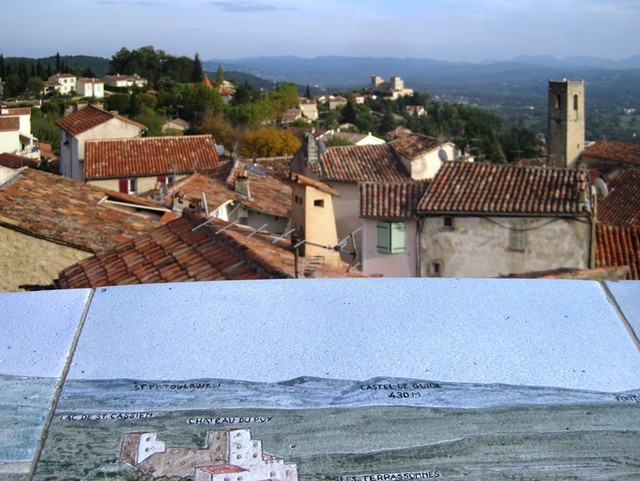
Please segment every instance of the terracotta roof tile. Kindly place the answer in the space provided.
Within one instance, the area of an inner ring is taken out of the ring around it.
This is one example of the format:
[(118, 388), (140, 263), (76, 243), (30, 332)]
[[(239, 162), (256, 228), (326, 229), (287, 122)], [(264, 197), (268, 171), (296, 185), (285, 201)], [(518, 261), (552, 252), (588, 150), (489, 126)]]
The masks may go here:
[(117, 199), (135, 205), (146, 206), (147, 201), (140, 202), (135, 197), (117, 193), (80, 182), (34, 169), (23, 168), (13, 178), (0, 187), (0, 225), (15, 229), (33, 236), (43, 238), (95, 253), (114, 247), (119, 242), (131, 239), (158, 226), (160, 222), (145, 215), (113, 208), (109, 202), (104, 202), (113, 194), (117, 194)]
[(189, 136), (153, 137), (124, 139), (90, 140), (85, 143), (85, 179), (90, 180), (112, 178), (177, 174), (182, 174), (213, 169), (219, 166), (219, 161), (212, 135)]
[(142, 130), (146, 129), (146, 126), (122, 116), (106, 111), (90, 104), (80, 110), (66, 116), (56, 122), (59, 128), (67, 132), (72, 136), (76, 136), (106, 122), (115, 118), (139, 127)]
[(23, 157), (19, 155), (5, 152), (0, 154), (0, 165), (10, 168), (14, 169), (18, 169), (26, 166), (36, 168), (39, 166), (40, 162), (38, 159)]
[[(259, 234), (249, 237), (253, 230), (235, 226), (224, 230), (219, 230), (230, 224), (217, 220), (201, 226), (207, 220), (206, 216), (186, 211), (184, 216), (103, 253), (93, 256), (63, 270), (58, 278), (58, 285), (63, 288), (94, 287), (135, 283), (196, 281), (201, 280), (235, 280), (285, 278), (294, 278), (294, 256), (289, 248), (290, 244), (284, 241), (274, 244), (272, 238)], [(341, 267), (325, 266), (315, 271), (314, 277), (364, 277), (359, 271), (346, 272), (347, 267), (345, 263)]]
[(247, 163), (252, 163), (263, 169), (267, 170), (275, 175), (285, 180), (290, 178), (290, 164), (293, 157), (291, 156), (282, 156), (278, 157), (247, 159), (246, 160)]
[(463, 213), (553, 215), (578, 215), (587, 213), (586, 206), (581, 202), (581, 193), (589, 193), (588, 180), (585, 172), (569, 169), (525, 167), (507, 165), (446, 162), (439, 170), (418, 207), (419, 212), (430, 213)]
[(396, 219), (405, 219), (415, 217), (418, 205), (426, 190), (430, 182), (405, 182), (403, 183), (363, 183), (359, 184), (360, 212), (361, 217)]
[[(234, 193), (235, 200), (252, 210), (277, 216), (289, 218), (291, 216), (292, 198), (292, 191), (290, 183), (272, 175), (267, 171), (242, 161), (236, 161), (234, 166), (227, 179), (227, 184), (234, 189)], [(237, 178), (246, 178), (246, 182), (249, 187), (249, 196), (244, 195), (237, 183)]]
[(411, 133), (393, 141), (390, 144), (397, 154), (409, 160), (413, 160), (425, 152), (432, 150), (438, 147), (441, 143), (438, 139), (415, 133)]
[(31, 108), (29, 107), (19, 107), (15, 108), (12, 108), (2, 109), (2, 113), (0, 115), (5, 116), (14, 116), (31, 115)]
[(608, 195), (599, 202), (597, 209), (597, 217), (600, 222), (611, 225), (633, 225), (640, 226), (640, 168), (636, 169), (626, 169), (620, 172), (608, 185)]
[(640, 227), (636, 226), (611, 226), (598, 223), (596, 227), (596, 267), (628, 266), (630, 270), (629, 275), (629, 279), (640, 280)]
[[(272, 175), (266, 170), (263, 175), (257, 171), (247, 170), (246, 167), (253, 165), (239, 161), (227, 171), (224, 180), (207, 175), (199, 174), (194, 174), (176, 183), (174, 187), (174, 192), (180, 202), (185, 205), (192, 203), (200, 203), (204, 191), (206, 198), (210, 213), (229, 200), (233, 200), (252, 210), (277, 216), (290, 218), (291, 212), (291, 188), (290, 183)], [(247, 177), (250, 196), (244, 195), (235, 189), (237, 176)], [(170, 203), (170, 196), (165, 200)]]
[(10, 117), (0, 116), (0, 132), (6, 132), (19, 131), (20, 121), (19, 117)]
[(319, 164), (310, 164), (311, 168), (321, 181), (326, 182), (338, 181), (343, 182), (400, 182), (410, 180), (388, 143), (379, 145), (371, 145), (330, 147), (321, 155)]
[(595, 142), (585, 149), (581, 155), (583, 157), (589, 157), (617, 162), (627, 163), (633, 165), (640, 166), (640, 144), (628, 143), (611, 140), (600, 140)]

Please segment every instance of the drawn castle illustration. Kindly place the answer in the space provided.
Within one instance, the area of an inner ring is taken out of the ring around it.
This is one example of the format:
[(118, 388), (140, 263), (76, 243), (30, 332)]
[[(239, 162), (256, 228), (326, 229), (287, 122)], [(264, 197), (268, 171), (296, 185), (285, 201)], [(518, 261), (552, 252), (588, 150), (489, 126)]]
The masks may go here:
[(168, 476), (192, 477), (194, 481), (298, 481), (297, 465), (285, 463), (283, 459), (263, 452), (261, 440), (251, 440), (250, 430), (230, 428), (209, 432), (205, 448), (191, 447), (166, 447), (165, 442), (157, 439), (157, 432), (137, 432), (124, 434), (120, 456), (120, 460), (133, 466), (136, 470), (154, 477)]

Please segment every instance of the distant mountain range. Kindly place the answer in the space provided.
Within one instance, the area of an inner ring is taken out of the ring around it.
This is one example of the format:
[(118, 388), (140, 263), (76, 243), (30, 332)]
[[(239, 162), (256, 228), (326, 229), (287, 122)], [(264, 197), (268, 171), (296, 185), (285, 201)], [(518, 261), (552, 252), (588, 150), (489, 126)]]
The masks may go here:
[(578, 77), (592, 71), (640, 69), (640, 55), (636, 55), (623, 60), (612, 60), (593, 57), (572, 57), (564, 59), (558, 59), (552, 56), (527, 56), (523, 55), (506, 61), (488, 60), (478, 63), (444, 61), (422, 58), (391, 58), (328, 56), (309, 58), (292, 56), (252, 57), (227, 60), (213, 59), (202, 62), (205, 70), (214, 71), (219, 64), (226, 70), (235, 70), (245, 72), (274, 81), (289, 81), (301, 84), (317, 85), (328, 88), (337, 87), (355, 88), (368, 86), (372, 75), (379, 75), (385, 78), (392, 76), (401, 76), (409, 86), (419, 90), (443, 83), (462, 85), (472, 85), (481, 81), (493, 81), (507, 75), (508, 79), (526, 76), (531, 77), (561, 78)]

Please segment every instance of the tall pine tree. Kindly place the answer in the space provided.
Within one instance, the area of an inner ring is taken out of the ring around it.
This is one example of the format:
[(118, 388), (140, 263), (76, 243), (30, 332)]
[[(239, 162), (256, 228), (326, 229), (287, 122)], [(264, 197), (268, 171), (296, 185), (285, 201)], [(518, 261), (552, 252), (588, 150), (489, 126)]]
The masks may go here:
[(196, 83), (202, 81), (203, 77), (203, 67), (197, 52), (194, 57), (193, 66), (191, 77), (192, 82)]

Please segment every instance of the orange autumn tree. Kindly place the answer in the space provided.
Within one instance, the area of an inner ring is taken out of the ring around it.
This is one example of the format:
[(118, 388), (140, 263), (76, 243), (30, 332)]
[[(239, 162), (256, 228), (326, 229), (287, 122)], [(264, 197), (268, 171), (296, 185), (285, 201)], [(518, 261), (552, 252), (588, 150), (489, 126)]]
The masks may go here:
[(246, 132), (244, 142), (240, 149), (241, 156), (249, 157), (271, 157), (287, 155), (293, 155), (301, 147), (301, 141), (291, 132), (273, 127), (260, 127), (258, 130)]

